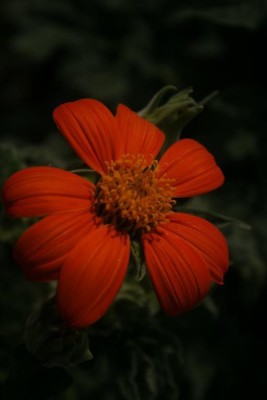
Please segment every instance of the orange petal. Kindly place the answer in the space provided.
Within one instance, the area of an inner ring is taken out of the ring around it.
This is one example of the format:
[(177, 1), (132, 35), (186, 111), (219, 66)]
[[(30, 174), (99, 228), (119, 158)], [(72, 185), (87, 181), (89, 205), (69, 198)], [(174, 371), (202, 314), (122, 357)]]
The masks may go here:
[(142, 154), (148, 157), (148, 161), (150, 161), (156, 157), (165, 139), (165, 135), (157, 127), (125, 106), (120, 104), (117, 110), (116, 119), (118, 124), (120, 135), (120, 147), (117, 146), (116, 159), (120, 159), (123, 154)]
[(117, 294), (124, 280), (129, 261), (130, 247), (129, 236), (118, 233), (108, 225), (102, 225), (96, 228), (89, 234), (75, 247), (66, 260), (60, 275), (58, 289), (57, 297), (59, 309), (63, 319), (72, 327), (84, 327), (93, 323), (103, 316)]
[(85, 213), (79, 214), (71, 213), (69, 214), (54, 215), (46, 217), (29, 228), (18, 240), (14, 248), (14, 258), (21, 267), (27, 277), (34, 281), (48, 281), (57, 279), (61, 267), (70, 251), (81, 241), (83, 237), (89, 233), (93, 225), (92, 215)]
[(159, 177), (165, 176), (173, 179), (173, 186), (175, 186), (175, 190), (174, 197), (189, 197), (205, 193), (215, 189), (222, 185), (224, 181), (224, 177), (221, 170), (217, 165), (213, 156), (208, 151), (208, 150), (196, 141), (191, 139), (182, 139), (172, 145), (163, 155), (159, 163), (160, 168), (159, 173)]
[(211, 280), (207, 266), (203, 260), (189, 245), (174, 234), (166, 234), (164, 230), (164, 234), (153, 233), (149, 235), (145, 233), (143, 240), (145, 257), (147, 268), (160, 304), (166, 314), (171, 316), (179, 314), (192, 308), (200, 302), (207, 294), (210, 286)]
[(57, 126), (72, 147), (83, 161), (89, 166), (101, 174), (106, 171), (105, 161), (110, 161), (115, 159), (115, 147), (119, 139), (117, 128), (114, 117), (108, 109), (100, 102), (92, 99), (84, 99), (67, 103), (61, 105), (54, 110), (53, 117)]
[(223, 284), (224, 275), (228, 269), (229, 265), (229, 255), (227, 243), (223, 235), (219, 230), (219, 229), (209, 222), (202, 218), (192, 215), (184, 213), (172, 213), (166, 216), (170, 222), (164, 225), (164, 229), (175, 234), (188, 243), (205, 261), (209, 269), (212, 279), (219, 284)]
[(92, 194), (94, 190), (94, 185), (90, 182), (72, 173), (52, 167), (31, 167), (18, 172), (11, 176), (6, 182), (3, 188), (3, 200), (8, 213), (12, 216), (19, 217), (41, 216), (69, 211), (81, 211), (90, 209)]

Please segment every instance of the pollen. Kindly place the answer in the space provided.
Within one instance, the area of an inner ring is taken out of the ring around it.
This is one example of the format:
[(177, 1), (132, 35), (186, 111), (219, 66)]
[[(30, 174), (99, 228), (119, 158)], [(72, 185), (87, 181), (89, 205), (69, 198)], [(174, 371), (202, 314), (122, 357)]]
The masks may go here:
[(162, 177), (158, 177), (159, 166), (158, 161), (153, 159), (148, 163), (146, 158), (142, 155), (131, 155), (127, 154), (119, 160), (107, 163), (107, 172), (96, 185), (96, 189), (94, 205), (94, 212), (107, 224), (112, 224), (119, 230), (126, 231), (130, 234), (134, 235), (139, 231), (149, 232), (157, 227), (161, 223), (167, 220), (166, 214), (170, 212), (175, 201), (172, 199), (174, 191), (172, 184), (172, 179)]

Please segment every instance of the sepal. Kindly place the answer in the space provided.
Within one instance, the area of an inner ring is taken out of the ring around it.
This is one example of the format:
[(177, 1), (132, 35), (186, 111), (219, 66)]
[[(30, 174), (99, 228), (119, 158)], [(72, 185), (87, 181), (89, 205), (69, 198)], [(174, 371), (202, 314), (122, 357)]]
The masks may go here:
[(134, 263), (136, 267), (136, 273), (135, 278), (137, 281), (141, 281), (144, 277), (146, 273), (146, 266), (145, 264), (143, 252), (141, 244), (137, 241), (136, 240), (132, 240), (131, 243), (131, 256)]
[(190, 87), (183, 90), (173, 95), (161, 105), (160, 104), (165, 96), (170, 93), (178, 90), (173, 86), (165, 86), (158, 92), (154, 96), (150, 101), (147, 106), (137, 113), (151, 122), (156, 125), (166, 134), (168, 145), (173, 142), (179, 139), (183, 128), (204, 109), (203, 104), (196, 102), (191, 96), (193, 89)]

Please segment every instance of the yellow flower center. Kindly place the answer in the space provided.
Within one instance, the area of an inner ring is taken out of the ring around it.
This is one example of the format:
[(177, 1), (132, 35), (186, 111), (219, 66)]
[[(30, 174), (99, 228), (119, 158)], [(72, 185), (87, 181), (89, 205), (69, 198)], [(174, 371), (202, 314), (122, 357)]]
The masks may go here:
[(127, 154), (119, 160), (107, 163), (107, 172), (96, 185), (96, 192), (94, 206), (94, 210), (97, 215), (101, 217), (105, 224), (112, 224), (118, 229), (133, 234), (140, 230), (148, 232), (155, 228), (162, 222), (166, 221), (166, 213), (170, 212), (175, 201), (172, 198), (174, 190), (171, 184), (172, 180), (164, 177), (158, 178), (158, 171), (159, 168), (157, 160), (152, 160), (147, 166), (147, 162), (143, 155), (131, 155)]

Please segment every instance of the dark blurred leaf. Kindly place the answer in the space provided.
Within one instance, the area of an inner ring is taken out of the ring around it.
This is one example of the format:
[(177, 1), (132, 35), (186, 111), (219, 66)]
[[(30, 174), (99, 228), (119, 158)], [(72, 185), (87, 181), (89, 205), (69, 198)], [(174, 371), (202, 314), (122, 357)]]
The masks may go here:
[(243, 27), (249, 29), (255, 29), (263, 22), (266, 17), (267, 11), (267, 4), (265, 0), (245, 0), (243, 1), (238, 0), (234, 1), (231, 1), (227, 3), (223, 2), (222, 4), (209, 4), (200, 8), (197, 3), (195, 8), (187, 8), (185, 7), (174, 15), (170, 17), (170, 22), (172, 23), (188, 19), (197, 18), (210, 20), (210, 21), (224, 25), (229, 25), (235, 27)]
[(228, 235), (229, 244), (232, 257), (232, 267), (238, 275), (238, 281), (236, 285), (236, 290), (245, 305), (255, 303), (260, 297), (264, 291), (267, 281), (267, 274), (266, 261), (259, 247), (259, 244), (255, 238), (253, 230), (251, 232), (241, 231), (235, 228)]
[(43, 303), (39, 309), (33, 312), (27, 320), (24, 331), (25, 343), (28, 351), (32, 354), (39, 360), (41, 364), (47, 367), (59, 367), (68, 368), (74, 366), (92, 359), (94, 357), (90, 351), (88, 336), (85, 330), (72, 329), (66, 325), (60, 317), (54, 296)]
[(4, 400), (37, 400), (35, 399), (44, 400), (48, 400), (66, 390), (71, 385), (72, 381), (71, 377), (65, 370), (57, 368), (48, 368), (42, 367), (34, 357), (21, 345), (17, 350), (11, 367), (9, 376), (3, 387)]
[(4, 209), (1, 210), (0, 219), (0, 241), (3, 243), (11, 243), (13, 244), (16, 239), (34, 222), (34, 219), (26, 218), (17, 219), (9, 217), (6, 215)]

